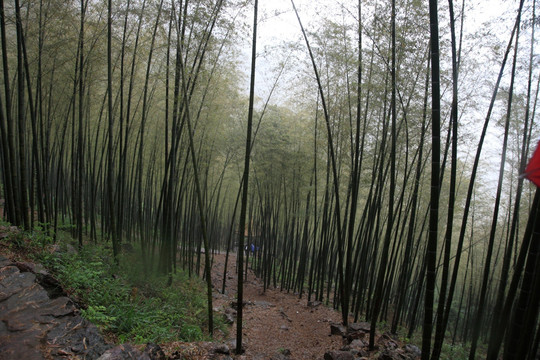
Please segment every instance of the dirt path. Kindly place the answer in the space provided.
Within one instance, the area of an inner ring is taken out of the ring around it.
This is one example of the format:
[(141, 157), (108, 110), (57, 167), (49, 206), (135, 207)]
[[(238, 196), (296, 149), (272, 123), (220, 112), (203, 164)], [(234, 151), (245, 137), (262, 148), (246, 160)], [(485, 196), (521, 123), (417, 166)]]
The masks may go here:
[[(245, 354), (248, 359), (277, 357), (281, 354), (290, 352), (289, 359), (322, 359), (326, 351), (339, 349), (344, 345), (341, 336), (330, 336), (330, 323), (340, 323), (340, 314), (333, 310), (322, 305), (314, 306), (308, 306), (306, 297), (299, 299), (297, 295), (274, 289), (268, 289), (263, 293), (263, 283), (254, 276), (253, 272), (249, 271), (248, 278), (244, 286), (244, 317), (243, 336), (245, 340)], [(235, 300), (237, 279), (235, 272), (235, 264), (236, 258), (234, 254), (229, 260), (226, 293), (222, 294), (217, 293), (214, 297), (214, 308), (228, 309)], [(222, 253), (214, 256), (213, 274), (212, 278), (215, 289), (221, 289), (225, 258)], [(230, 330), (229, 338), (235, 338), (236, 323)]]

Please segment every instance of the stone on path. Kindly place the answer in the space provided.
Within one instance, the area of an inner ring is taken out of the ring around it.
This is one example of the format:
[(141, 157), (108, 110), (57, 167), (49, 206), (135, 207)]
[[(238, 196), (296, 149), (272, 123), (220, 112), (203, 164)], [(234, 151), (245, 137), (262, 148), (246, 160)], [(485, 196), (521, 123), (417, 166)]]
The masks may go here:
[(224, 313), (223, 315), (227, 324), (233, 324), (235, 320), (237, 313), (237, 312), (235, 309), (231, 308), (227, 308)]
[(354, 360), (354, 356), (351, 352), (345, 351), (329, 351), (324, 354), (324, 360)]
[(348, 328), (348, 331), (351, 332), (361, 331), (364, 332), (370, 332), (371, 328), (371, 324), (367, 322), (360, 322), (358, 323), (351, 323)]
[(142, 353), (132, 345), (128, 343), (120, 345), (108, 350), (99, 357), (98, 360), (129, 360), (133, 359), (142, 360), (150, 360), (150, 357), (146, 354)]
[(339, 335), (345, 337), (347, 334), (347, 328), (344, 326), (343, 325), (334, 323), (330, 325), (330, 330), (332, 335)]
[(108, 350), (99, 357), (98, 360), (134, 360), (132, 359), (141, 360), (164, 360), (168, 359), (165, 355), (163, 351), (160, 346), (152, 343), (148, 343), (144, 351), (142, 352), (129, 343), (125, 343)]

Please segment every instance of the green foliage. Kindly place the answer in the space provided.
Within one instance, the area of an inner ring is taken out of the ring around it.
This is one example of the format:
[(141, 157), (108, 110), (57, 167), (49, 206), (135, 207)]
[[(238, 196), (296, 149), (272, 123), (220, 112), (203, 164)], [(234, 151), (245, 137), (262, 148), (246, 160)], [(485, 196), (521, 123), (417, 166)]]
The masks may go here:
[(107, 309), (103, 306), (88, 306), (88, 309), (82, 309), (81, 312), (82, 316), (94, 323), (98, 323), (107, 326), (116, 321), (116, 318), (107, 315), (106, 313)]
[(441, 358), (446, 359), (461, 360), (468, 359), (469, 355), (469, 350), (462, 345), (463, 344), (458, 344), (452, 345), (447, 343), (443, 343), (441, 354)]
[(173, 286), (166, 286), (168, 278), (156, 275), (140, 266), (141, 260), (134, 255), (120, 259), (120, 266), (115, 264), (111, 250), (102, 246), (88, 244), (79, 252), (66, 243), (52, 245), (52, 238), (42, 231), (38, 230), (28, 235), (20, 233), (12, 236), (10, 246), (15, 246), (48, 268), (62, 284), (67, 293), (82, 305), (81, 315), (105, 331), (111, 333), (122, 342), (128, 341), (136, 343), (203, 340), (208, 337), (202, 330), (206, 325), (206, 303), (203, 283), (197, 278), (189, 278), (187, 274), (180, 271), (173, 275)]
[(58, 225), (58, 229), (61, 231), (72, 231), (76, 229), (76, 225), (68, 222), (59, 221), (61, 222)]
[[(441, 351), (440, 359), (465, 360), (469, 358), (469, 348), (468, 344), (457, 343), (453, 344), (451, 339), (447, 338), (443, 343)], [(405, 343), (409, 344), (413, 344), (418, 346), (422, 341), (422, 336), (421, 331), (416, 331), (411, 338), (405, 337), (401, 337), (400, 340)], [(484, 358), (487, 353), (487, 349), (484, 349), (485, 346), (482, 344), (478, 350), (478, 358)], [(406, 334), (408, 329), (404, 328), (399, 328), (398, 331), (399, 334)]]
[(25, 241), (22, 233), (18, 232), (16, 233), (10, 233), (8, 237), (9, 242), (9, 246), (14, 247), (18, 249), (21, 249), (25, 247)]
[[(35, 226), (34, 231), (26, 233), (21, 231), (8, 231), (6, 238), (2, 239), (2, 244), (16, 251), (22, 251), (29, 254), (31, 258), (34, 254), (43, 252), (47, 246), (51, 245), (53, 242), (52, 238), (44, 231), (46, 224), (39, 224)], [(0, 226), (5, 227), (11, 227), (10, 223), (1, 220)]]

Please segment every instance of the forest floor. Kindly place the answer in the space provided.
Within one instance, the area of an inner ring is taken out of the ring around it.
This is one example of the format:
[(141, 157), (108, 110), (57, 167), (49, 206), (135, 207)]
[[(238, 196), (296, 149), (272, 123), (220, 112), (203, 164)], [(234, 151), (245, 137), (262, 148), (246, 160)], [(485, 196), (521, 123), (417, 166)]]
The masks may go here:
[[(244, 319), (243, 332), (245, 355), (249, 358), (257, 357), (269, 358), (278, 354), (290, 354), (290, 358), (299, 359), (321, 359), (326, 351), (339, 349), (344, 345), (341, 336), (332, 336), (330, 330), (330, 324), (341, 322), (340, 313), (319, 303), (309, 307), (306, 295), (301, 298), (296, 294), (272, 288), (264, 289), (262, 281), (249, 268), (247, 279), (244, 283)], [(236, 261), (236, 256), (232, 255), (229, 259), (227, 273), (226, 294), (215, 293), (214, 298), (214, 308), (219, 308), (226, 311), (236, 299), (237, 286)], [(222, 289), (225, 260), (225, 255), (217, 253), (214, 257), (212, 276), (214, 289)], [(231, 328), (230, 335), (234, 338), (236, 331), (236, 321)]]
[[(370, 352), (368, 348), (369, 324), (365, 323), (354, 324), (348, 330), (340, 325), (341, 313), (318, 302), (308, 302), (307, 297), (270, 287), (264, 290), (263, 284), (250, 269), (244, 283), (243, 346), (245, 352), (241, 355), (234, 355), (236, 331), (236, 299), (237, 289), (236, 254), (230, 254), (227, 270), (225, 294), (221, 293), (225, 262), (225, 254), (215, 254), (212, 271), (214, 316), (224, 316), (230, 324), (227, 335), (217, 329), (213, 342), (176, 342), (159, 344), (167, 357), (150, 356), (151, 360), (160, 358), (195, 360), (217, 359), (230, 360), (271, 359), (275, 360), (322, 359), (418, 359), (419, 349), (413, 345), (404, 344), (398, 338), (387, 333), (376, 335), (376, 350)], [(56, 334), (51, 328), (59, 329), (65, 325), (56, 318), (44, 322), (36, 308), (36, 302), (29, 298), (12, 308), (8, 299), (24, 297), (26, 293), (18, 283), (13, 284), (13, 296), (7, 296), (5, 281), (11, 279), (19, 281), (19, 271), (29, 278), (27, 288), (40, 290), (40, 300), (48, 317), (51, 306), (62, 300), (69, 304), (64, 292), (54, 297), (47, 296), (47, 287), (43, 279), (49, 279), (57, 286), (57, 282), (46, 272), (36, 271), (41, 265), (32, 265), (26, 254), (21, 252), (13, 253), (8, 246), (0, 246), (0, 254), (6, 255), (0, 274), (0, 295), (0, 340), (4, 338), (4, 345), (11, 343), (13, 351), (21, 351), (14, 339), (12, 329), (7, 325), (16, 320), (24, 327), (34, 331), (36, 322), (44, 326), (35, 337), (34, 346), (28, 346), (28, 336), (22, 333), (28, 351), (38, 354), (43, 352), (42, 344), (53, 343), (42, 358), (97, 358), (101, 353), (115, 344), (107, 344), (101, 339), (94, 325), (85, 323), (83, 336), (75, 332), (81, 330), (80, 324), (71, 330), (69, 323), (78, 324), (84, 321), (78, 315), (78, 311), (70, 304), (69, 317), (65, 316), (64, 306), (59, 308), (62, 316), (69, 320), (66, 331), (60, 338), (66, 338), (65, 344), (56, 344), (57, 338), (47, 341), (49, 334)], [(124, 352), (124, 357), (111, 357), (116, 359), (125, 358), (127, 352), (143, 351), (144, 346), (130, 347), (127, 343), (108, 350)], [(95, 331), (95, 346), (91, 348), (83, 341), (88, 338), (89, 331)], [(69, 344), (82, 340), (83, 346), (78, 353), (74, 353), (76, 347)], [(0, 237), (6, 237), (9, 231), (0, 229)], [(89, 351), (94, 351), (95, 355), (91, 357)], [(36, 313), (41, 317), (35, 321)], [(30, 304), (24, 308), (20, 304)]]
[[(285, 360), (306, 359), (419, 359), (420, 351), (416, 346), (403, 343), (395, 336), (388, 333), (377, 333), (375, 350), (369, 351), (368, 345), (369, 331), (369, 323), (352, 324), (348, 329), (341, 326), (341, 313), (318, 302), (308, 302), (307, 297), (270, 287), (265, 290), (262, 282), (250, 268), (244, 286), (243, 329), (243, 355), (234, 355), (236, 327), (236, 297), (237, 291), (236, 254), (230, 255), (227, 268), (225, 294), (221, 293), (225, 262), (225, 254), (215, 254), (212, 270), (212, 284), (214, 289), (213, 304), (214, 310), (225, 315), (232, 323), (227, 337), (223, 334), (215, 334), (215, 341), (226, 344), (225, 351), (230, 350), (230, 355), (215, 355), (217, 347), (213, 344), (209, 347), (201, 343), (191, 345), (193, 350), (182, 352), (186, 359), (259, 359)], [(162, 344), (166, 354), (172, 355), (171, 348), (178, 348), (178, 344)]]

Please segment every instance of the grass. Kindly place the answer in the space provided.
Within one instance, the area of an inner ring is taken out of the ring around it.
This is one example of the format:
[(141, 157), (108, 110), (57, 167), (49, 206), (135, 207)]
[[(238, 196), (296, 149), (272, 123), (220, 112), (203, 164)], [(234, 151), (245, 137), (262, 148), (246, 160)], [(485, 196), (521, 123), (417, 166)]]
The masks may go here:
[[(16, 234), (0, 240), (2, 247), (7, 247), (45, 266), (60, 282), (67, 293), (81, 305), (81, 314), (119, 342), (128, 341), (141, 344), (149, 342), (162, 343), (177, 341), (193, 341), (208, 340), (207, 327), (207, 307), (204, 283), (198, 278), (190, 277), (180, 270), (174, 275), (172, 285), (167, 287), (167, 278), (145, 270), (137, 252), (120, 257), (118, 266), (113, 260), (112, 251), (106, 247), (87, 243), (82, 250), (77, 253), (69, 244), (72, 240), (67, 233), (58, 234), (60, 251), (51, 251), (53, 239), (39, 229), (30, 234)], [(227, 327), (218, 321), (217, 326), (223, 330)]]

